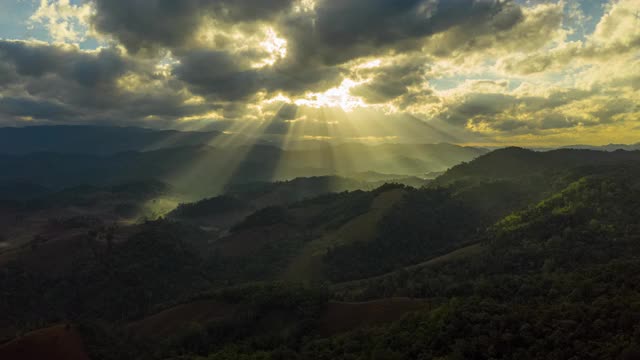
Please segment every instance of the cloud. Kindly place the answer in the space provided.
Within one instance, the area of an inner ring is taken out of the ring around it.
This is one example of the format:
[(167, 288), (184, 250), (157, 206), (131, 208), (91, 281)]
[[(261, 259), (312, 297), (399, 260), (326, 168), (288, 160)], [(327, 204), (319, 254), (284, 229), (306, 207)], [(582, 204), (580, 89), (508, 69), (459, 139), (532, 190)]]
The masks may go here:
[(476, 81), (460, 88), (457, 94), (449, 96), (443, 103), (437, 116), (448, 123), (468, 129), (474, 132), (505, 135), (528, 134), (543, 135), (547, 132), (554, 132), (568, 128), (593, 127), (615, 124), (620, 115), (632, 113), (635, 108), (633, 101), (626, 99), (619, 99), (603, 94), (600, 89), (595, 88), (587, 90), (552, 88), (545, 94), (531, 94), (517, 89), (513, 91), (497, 92), (490, 87), (478, 87)]
[(212, 109), (215, 105), (186, 103), (190, 96), (182, 86), (156, 72), (151, 63), (129, 57), (113, 47), (92, 51), (84, 51), (74, 46), (50, 45), (36, 42), (16, 41), (0, 41), (0, 96), (4, 95), (0, 113), (11, 117), (31, 117), (44, 120), (73, 122), (78, 121), (136, 122), (148, 117), (155, 117), (162, 120), (179, 118)]
[(133, 69), (134, 65), (132, 61), (125, 59), (116, 49), (104, 49), (91, 53), (83, 51), (73, 46), (51, 46), (47, 44), (21, 41), (0, 41), (0, 58), (5, 66), (12, 66), (18, 75), (30, 77), (42, 77), (48, 75), (55, 75), (75, 82), (86, 87), (95, 87), (112, 83), (126, 72)]
[(87, 31), (89, 30), (89, 21), (92, 11), (92, 6), (88, 3), (77, 5), (71, 4), (69, 0), (60, 0), (56, 1), (40, 0), (39, 6), (35, 12), (29, 19), (31, 26), (39, 24), (44, 26), (48, 31), (50, 36), (55, 42), (62, 43), (68, 42), (77, 43), (85, 40)]
[(561, 42), (551, 49), (542, 48), (532, 53), (525, 53), (508, 57), (503, 60), (503, 68), (508, 72), (520, 74), (533, 74), (548, 71), (558, 71), (570, 65), (577, 66), (588, 64), (610, 62), (612, 58), (629, 56), (640, 49), (640, 33), (638, 20), (636, 16), (640, 8), (639, 0), (621, 0), (610, 3), (608, 10), (597, 24), (594, 32), (586, 37), (583, 41)]
[[(365, 65), (355, 69), (355, 76), (363, 79), (363, 83), (351, 89), (351, 94), (355, 96), (361, 96), (368, 104), (382, 104), (396, 100), (409, 93), (412, 88), (418, 88), (423, 86), (428, 80), (427, 73), (429, 69), (429, 64), (424, 57), (416, 56), (398, 56), (384, 61), (380, 60), (380, 64), (376, 64), (372, 66)], [(427, 89), (421, 89), (423, 94), (431, 92)]]
[[(181, 45), (170, 44), (179, 63), (174, 70), (175, 76), (186, 83), (191, 91), (214, 101), (252, 101), (260, 93), (274, 94), (281, 93), (294, 97), (325, 91), (339, 86), (352, 72), (350, 63), (364, 56), (393, 52), (417, 53), (428, 37), (458, 27), (474, 30), (471, 36), (507, 31), (517, 25), (522, 19), (521, 9), (511, 1), (483, 0), (429, 1), (397, 1), (377, 0), (373, 2), (360, 0), (346, 1), (325, 0), (316, 2), (313, 11), (298, 10), (289, 3), (279, 2), (263, 17), (239, 15), (245, 12), (238, 10), (234, 18), (252, 25), (231, 25), (225, 23), (228, 18), (225, 12), (204, 12), (208, 18), (192, 25), (190, 32), (215, 27), (209, 46), (200, 42), (195, 46), (188, 34), (180, 35)], [(353, 95), (364, 98), (366, 102), (378, 104), (395, 101), (401, 109), (407, 106), (407, 101), (416, 98), (417, 94), (409, 94), (409, 88), (421, 86), (425, 79), (422, 73), (427, 66), (425, 56), (413, 57), (409, 55), (401, 60), (395, 60), (376, 74), (357, 74), (366, 77), (366, 83), (352, 90)], [(265, 44), (256, 40), (256, 25), (270, 19), (271, 35), (283, 38), (281, 47), (287, 53), (267, 66), (255, 66), (264, 55), (256, 44)], [(237, 44), (253, 44), (253, 52)], [(153, 32), (146, 39), (153, 40)], [(235, 33), (235, 41), (228, 40)]]
[(30, 119), (58, 120), (73, 115), (73, 111), (66, 106), (52, 101), (42, 100), (27, 98), (22, 98), (2, 97), (0, 100), (0, 113), (17, 117)]
[(140, 1), (120, 0), (94, 0), (96, 11), (92, 18), (92, 22), (98, 32), (111, 36), (133, 52), (152, 49), (164, 48), (181, 48), (192, 42), (200, 26), (208, 19), (214, 19), (225, 24), (264, 21), (271, 19), (291, 7), (293, 0), (157, 0)]
[(224, 100), (239, 100), (244, 99), (256, 93), (261, 86), (259, 80), (260, 74), (257, 70), (251, 69), (250, 65), (243, 59), (235, 57), (226, 52), (211, 50), (195, 50), (183, 56), (179, 65), (174, 69), (174, 73), (178, 79), (182, 80), (191, 85), (195, 92), (201, 94)]
[(522, 18), (520, 8), (511, 1), (499, 0), (411, 0), (404, 1), (384, 0), (354, 0), (348, 1), (327, 0), (318, 2), (313, 13), (294, 14), (281, 21), (279, 28), (290, 41), (293, 57), (302, 63), (321, 63), (331, 65), (341, 64), (353, 59), (389, 51), (398, 52), (415, 51), (421, 48), (427, 38), (454, 28), (461, 27), (468, 30), (466, 35), (473, 37), (483, 33), (506, 31), (517, 24)]
[[(597, 129), (628, 129), (637, 118), (640, 35), (635, 14), (640, 8), (638, 0), (609, 1), (602, 16), (573, 1), (453, 0), (154, 0), (89, 0), (77, 6), (68, 0), (41, 0), (29, 23), (47, 28), (50, 43), (33, 40), (0, 40), (0, 117), (3, 123), (55, 121), (139, 125), (158, 127), (239, 127), (243, 121), (256, 121), (265, 126), (247, 126), (278, 135), (344, 136), (354, 138), (398, 136), (399, 141), (426, 137), (416, 132), (426, 131), (444, 140), (506, 138), (527, 142), (537, 138), (559, 139), (560, 132), (588, 132), (594, 139)], [(356, 124), (345, 120), (352, 117), (363, 119)]]

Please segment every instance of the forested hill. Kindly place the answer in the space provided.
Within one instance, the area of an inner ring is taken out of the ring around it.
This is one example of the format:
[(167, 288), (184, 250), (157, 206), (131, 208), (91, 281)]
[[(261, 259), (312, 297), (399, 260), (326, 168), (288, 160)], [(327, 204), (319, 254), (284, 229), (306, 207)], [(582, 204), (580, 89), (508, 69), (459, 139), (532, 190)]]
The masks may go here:
[[(28, 334), (22, 342), (61, 329), (48, 327), (65, 321), (74, 324), (65, 336), (80, 336), (90, 359), (196, 360), (207, 359), (573, 359), (635, 359), (639, 355), (640, 287), (640, 228), (636, 219), (640, 211), (640, 165), (637, 152), (604, 153), (572, 150), (539, 153), (514, 148), (499, 150), (451, 170), (433, 183), (419, 189), (397, 184), (366, 191), (358, 190), (287, 201), (258, 209), (247, 207), (240, 194), (184, 206), (170, 218), (138, 224), (111, 226), (104, 223), (57, 221), (48, 225), (51, 236), (38, 237), (23, 247), (0, 252), (0, 286), (8, 296), (0, 298), (0, 312), (13, 315), (0, 323), (0, 336), (9, 339), (13, 333), (44, 327), (53, 330)], [(224, 232), (204, 225), (225, 211), (243, 213)], [(21, 343), (14, 342), (0, 349), (0, 357)], [(269, 193), (298, 183), (267, 186)], [(309, 179), (300, 183), (321, 184), (328, 179)]]
[(490, 179), (504, 179), (520, 177), (524, 178), (539, 175), (551, 175), (581, 167), (592, 166), (615, 165), (636, 163), (640, 162), (640, 151), (626, 151), (620, 150), (612, 152), (607, 152), (591, 150), (583, 150), (563, 149), (544, 152), (538, 152), (521, 148), (513, 147), (494, 151), (479, 157), (471, 162), (467, 162), (455, 166), (437, 179), (436, 183), (442, 185), (450, 184), (456, 181), (474, 179), (479, 180), (483, 178)]

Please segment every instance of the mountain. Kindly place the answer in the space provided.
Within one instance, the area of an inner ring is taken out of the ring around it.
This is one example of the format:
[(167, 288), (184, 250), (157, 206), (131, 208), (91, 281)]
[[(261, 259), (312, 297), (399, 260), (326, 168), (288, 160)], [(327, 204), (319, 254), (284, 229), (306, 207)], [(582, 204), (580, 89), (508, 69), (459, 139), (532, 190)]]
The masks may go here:
[(633, 151), (640, 150), (640, 143), (634, 144), (610, 144), (601, 146), (583, 145), (572, 145), (561, 147), (567, 149), (574, 149), (591, 150), (608, 151), (610, 152), (618, 150)]
[(640, 162), (640, 151), (626, 151), (620, 150), (612, 152), (589, 150), (580, 150), (564, 149), (542, 152), (513, 147), (494, 151), (479, 157), (474, 161), (457, 165), (435, 180), (435, 184), (444, 185), (463, 180), (500, 179), (529, 178), (537, 176), (542, 176), (582, 167), (627, 164)]
[(447, 144), (425, 145), (385, 145), (380, 147), (354, 144), (316, 150), (286, 151), (276, 147), (263, 145), (218, 148), (207, 146), (183, 147), (141, 152), (127, 152), (110, 155), (51, 153), (35, 153), (19, 155), (0, 154), (0, 166), (3, 170), (0, 180), (8, 181), (17, 179), (36, 182), (45, 187), (61, 188), (87, 184), (110, 185), (124, 182), (157, 180), (171, 184), (180, 191), (200, 198), (222, 193), (227, 185), (250, 182), (286, 180), (301, 177), (321, 176), (372, 171), (394, 174), (398, 177), (420, 176), (429, 172), (445, 170), (463, 161), (469, 161), (484, 153), (482, 149), (468, 148)]
[(27, 200), (43, 196), (52, 190), (40, 185), (26, 181), (14, 180), (8, 180), (6, 181), (0, 181), (0, 200)]
[[(0, 321), (0, 336), (8, 340), (18, 331), (52, 344), (46, 334), (61, 334), (56, 324), (71, 321), (75, 344), (82, 343), (90, 359), (342, 359), (369, 358), (394, 359), (537, 358), (632, 359), (639, 353), (636, 338), (640, 316), (640, 229), (636, 220), (640, 207), (640, 152), (571, 150), (541, 152), (508, 147), (455, 166), (420, 189), (392, 183), (371, 189), (346, 191), (363, 181), (325, 177), (280, 182), (233, 185), (224, 195), (181, 206), (164, 219), (137, 223), (57, 222), (48, 228), (53, 236), (34, 237), (20, 247), (0, 252), (0, 286), (7, 295), (0, 300), (0, 312), (13, 315)], [(85, 187), (68, 190), (78, 198), (69, 203), (70, 193), (46, 196), (48, 209), (86, 208), (101, 193), (107, 198), (132, 198), (140, 191), (143, 204), (168, 191), (164, 186), (135, 184), (115, 187)], [(225, 232), (207, 226), (226, 216)], [(262, 148), (259, 155), (269, 157), (271, 148)], [(363, 176), (375, 179), (377, 175), (364, 172)]]
[(218, 132), (189, 132), (170, 130), (156, 130), (132, 127), (79, 126), (36, 126), (16, 128), (6, 127), (0, 129), (0, 153), (7, 154), (26, 154), (38, 152), (68, 153), (105, 155), (131, 151), (147, 151), (173, 147), (207, 145), (225, 134)]

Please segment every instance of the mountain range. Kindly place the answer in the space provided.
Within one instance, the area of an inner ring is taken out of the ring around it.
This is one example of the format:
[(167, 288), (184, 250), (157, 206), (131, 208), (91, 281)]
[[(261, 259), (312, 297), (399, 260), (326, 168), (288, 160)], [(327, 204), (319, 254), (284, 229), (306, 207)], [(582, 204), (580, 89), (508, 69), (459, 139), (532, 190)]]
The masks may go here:
[(367, 173), (376, 173), (388, 179), (412, 176), (427, 177), (430, 173), (443, 171), (463, 161), (469, 161), (485, 153), (484, 149), (444, 144), (393, 144), (371, 145), (356, 143), (329, 145), (304, 149), (284, 149), (266, 144), (205, 145), (212, 143), (212, 137), (228, 135), (216, 133), (157, 131), (135, 128), (57, 127), (35, 127), (20, 129), (0, 129), (0, 139), (5, 139), (0, 146), (0, 181), (13, 184), (24, 182), (57, 189), (87, 184), (112, 185), (125, 182), (155, 180), (163, 181), (194, 197), (219, 194), (227, 185), (247, 182), (288, 180), (298, 177), (338, 175), (360, 177)]

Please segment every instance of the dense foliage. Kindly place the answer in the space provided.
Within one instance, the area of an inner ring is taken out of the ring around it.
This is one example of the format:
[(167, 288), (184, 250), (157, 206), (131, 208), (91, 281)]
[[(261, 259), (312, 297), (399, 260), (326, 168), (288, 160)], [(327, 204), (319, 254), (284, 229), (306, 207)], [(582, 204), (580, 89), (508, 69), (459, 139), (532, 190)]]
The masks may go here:
[(220, 196), (199, 201), (195, 203), (180, 204), (170, 215), (171, 217), (180, 218), (195, 218), (237, 212), (246, 210), (249, 206), (246, 202), (231, 196)]
[(331, 279), (335, 281), (340, 281), (365, 278), (387, 272), (400, 267), (416, 263), (452, 250), (460, 244), (474, 240), (476, 230), (479, 225), (478, 215), (453, 198), (448, 191), (440, 189), (413, 190), (406, 195), (402, 203), (390, 212), (379, 225), (379, 236), (371, 241), (353, 243), (330, 250), (325, 257), (325, 264)]

